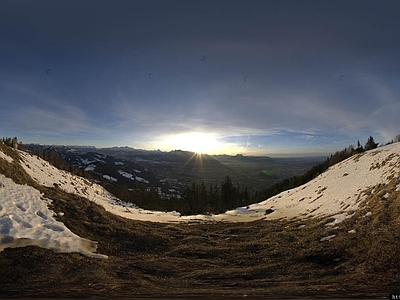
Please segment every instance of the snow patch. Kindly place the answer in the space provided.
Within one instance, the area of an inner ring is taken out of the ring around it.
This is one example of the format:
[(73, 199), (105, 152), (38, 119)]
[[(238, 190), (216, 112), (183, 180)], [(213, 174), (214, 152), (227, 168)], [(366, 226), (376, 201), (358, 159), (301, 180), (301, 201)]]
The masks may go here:
[(131, 174), (121, 170), (118, 170), (118, 173), (122, 176), (129, 179), (134, 180), (135, 180), (134, 175)]
[(140, 181), (138, 182), (142, 182), (148, 184), (149, 184), (149, 181), (141, 177), (135, 176), (135, 180)]
[(334, 238), (335, 237), (337, 236), (335, 235), (329, 235), (331, 236), (324, 237), (320, 239), (321, 242), (326, 241), (328, 241)]
[(23, 247), (31, 245), (49, 249), (55, 252), (77, 252), (90, 257), (106, 258), (108, 256), (94, 253), (97, 247), (97, 243), (80, 237), (69, 230), (63, 223), (58, 221), (53, 218), (54, 212), (47, 207), (51, 200), (43, 198), (39, 191), (32, 187), (25, 185), (20, 185), (15, 183), (10, 179), (0, 173), (0, 180), (2, 187), (0, 190), (0, 197), (1, 201), (0, 210), (0, 252), (7, 248)]
[(84, 170), (87, 171), (95, 171), (96, 165), (91, 164), (87, 166)]
[[(122, 176), (132, 180), (136, 180), (140, 182), (142, 182), (148, 184), (149, 184), (149, 181), (141, 177), (136, 176), (134, 175), (121, 170), (118, 170), (118, 173)], [(138, 170), (133, 170), (136, 171)]]
[(380, 197), (383, 199), (388, 199), (390, 195), (391, 194), (387, 192), (388, 193), (386, 193)]
[(95, 160), (81, 159), (81, 163), (85, 165), (87, 165), (91, 164), (97, 160)]
[(12, 158), (4, 153), (4, 152), (0, 150), (0, 158), (4, 159), (5, 160), (10, 163), (14, 162), (13, 161), (13, 158)]
[(117, 179), (108, 175), (103, 175), (103, 179), (104, 178), (111, 181), (117, 182)]

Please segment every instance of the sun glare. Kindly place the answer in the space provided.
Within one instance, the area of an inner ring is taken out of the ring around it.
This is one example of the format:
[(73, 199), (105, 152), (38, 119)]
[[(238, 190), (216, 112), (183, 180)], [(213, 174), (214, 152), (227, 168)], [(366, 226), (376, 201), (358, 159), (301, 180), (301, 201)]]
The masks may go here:
[(211, 154), (219, 152), (222, 150), (222, 145), (216, 138), (214, 134), (208, 133), (194, 132), (186, 133), (178, 134), (168, 137), (167, 142), (171, 148), (178, 150), (182, 150), (195, 152), (199, 154)]

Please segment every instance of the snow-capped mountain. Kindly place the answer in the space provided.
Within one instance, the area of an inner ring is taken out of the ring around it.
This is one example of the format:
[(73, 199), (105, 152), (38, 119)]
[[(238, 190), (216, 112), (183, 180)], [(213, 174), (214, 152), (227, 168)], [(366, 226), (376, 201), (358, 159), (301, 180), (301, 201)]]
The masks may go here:
[[(58, 169), (36, 156), (23, 151), (8, 149), (3, 143), (0, 148), (0, 163), (4, 169), (13, 165), (26, 172), (35, 183), (30, 186), (18, 184), (4, 175), (0, 175), (0, 230), (1, 240), (0, 249), (30, 245), (35, 245), (61, 252), (77, 252), (87, 255), (103, 257), (95, 252), (95, 242), (89, 241), (73, 233), (61, 222), (56, 220), (56, 216), (69, 217), (61, 212), (55, 212), (47, 207), (52, 200), (46, 198), (38, 191), (38, 186), (59, 190), (85, 198), (103, 207), (110, 212), (126, 219), (155, 222), (191, 222), (195, 221), (230, 222), (248, 222), (256, 220), (306, 220), (312, 218), (325, 218), (327, 227), (339, 226), (344, 219), (369, 216), (374, 213), (367, 207), (374, 201), (383, 201), (391, 197), (396, 197), (400, 189), (399, 181), (400, 161), (400, 142), (355, 155), (344, 161), (333, 166), (325, 172), (303, 186), (284, 192), (262, 202), (228, 211), (223, 214), (211, 215), (182, 216), (177, 212), (164, 212), (144, 210), (131, 203), (124, 203), (109, 193), (100, 185)], [(334, 235), (322, 237), (321, 241), (332, 239)], [(121, 172), (122, 176), (128, 177), (136, 175)]]

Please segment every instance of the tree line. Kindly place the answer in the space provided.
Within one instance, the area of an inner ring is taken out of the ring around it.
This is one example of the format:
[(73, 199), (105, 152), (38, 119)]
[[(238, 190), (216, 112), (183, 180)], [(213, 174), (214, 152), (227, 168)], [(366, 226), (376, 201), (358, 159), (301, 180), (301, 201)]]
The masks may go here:
[(2, 142), (6, 145), (15, 149), (19, 148), (18, 147), (18, 138), (16, 137), (10, 138), (12, 137), (3, 137), (2, 140)]

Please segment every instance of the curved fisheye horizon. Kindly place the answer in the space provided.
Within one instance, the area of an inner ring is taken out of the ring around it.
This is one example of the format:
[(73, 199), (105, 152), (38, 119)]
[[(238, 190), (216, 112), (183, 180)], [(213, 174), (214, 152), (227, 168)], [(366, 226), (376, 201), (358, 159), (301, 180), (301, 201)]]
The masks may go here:
[(398, 59), (400, 46), (398, 40), (391, 37), (398, 35), (399, 21), (395, 13), (396, 1), (375, 2), (363, 1), (362, 9), (357, 2), (275, 1), (212, 1), (183, 3), (179, 1), (86, 1), (73, 5), (68, 1), (38, 1), (0, 2), (1, 30), (0, 49), (2, 104), (0, 124), (4, 132), (29, 143), (92, 145), (106, 147), (125, 145), (135, 148), (171, 150), (178, 149), (210, 154), (278, 155), (289, 156), (327, 154), (365, 140), (371, 135), (382, 145), (390, 141), (399, 133), (400, 96)]
[(400, 271), (400, 35), (399, 0), (197, 0), (0, 0), (0, 128), (4, 136), (0, 141), (0, 298), (35, 297), (149, 299), (381, 299), (399, 299)]

